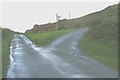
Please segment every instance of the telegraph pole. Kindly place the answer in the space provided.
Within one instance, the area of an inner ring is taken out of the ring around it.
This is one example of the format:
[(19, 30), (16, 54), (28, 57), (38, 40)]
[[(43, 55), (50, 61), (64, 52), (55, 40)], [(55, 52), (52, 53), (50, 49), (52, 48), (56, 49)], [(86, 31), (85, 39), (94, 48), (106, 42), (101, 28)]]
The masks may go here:
[(57, 24), (58, 18), (58, 14), (56, 14), (56, 32), (57, 30)]
[(61, 18), (61, 15), (60, 17), (57, 13), (56, 16), (56, 32), (58, 28), (58, 26), (57, 21), (58, 23), (59, 18)]
[(69, 13), (67, 25), (67, 30), (69, 25), (70, 19), (70, 11)]

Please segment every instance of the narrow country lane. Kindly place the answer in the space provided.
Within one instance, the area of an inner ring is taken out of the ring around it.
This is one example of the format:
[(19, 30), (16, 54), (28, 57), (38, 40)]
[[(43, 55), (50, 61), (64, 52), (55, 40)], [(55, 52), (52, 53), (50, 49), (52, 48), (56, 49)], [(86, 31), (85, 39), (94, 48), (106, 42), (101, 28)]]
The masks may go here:
[(118, 76), (117, 72), (112, 70), (111, 69), (96, 61), (84, 55), (80, 50), (78, 46), (79, 42), (80, 44), (80, 39), (83, 35), (88, 29), (89, 28), (82, 28), (78, 30), (77, 30), (59, 38), (54, 41), (49, 45), (45, 47), (38, 47), (35, 45), (27, 38), (23, 35), (19, 34), (14, 35), (10, 48), (10, 53), (11, 51), (10, 58), (10, 66), (7, 74), (7, 78), (117, 78)]

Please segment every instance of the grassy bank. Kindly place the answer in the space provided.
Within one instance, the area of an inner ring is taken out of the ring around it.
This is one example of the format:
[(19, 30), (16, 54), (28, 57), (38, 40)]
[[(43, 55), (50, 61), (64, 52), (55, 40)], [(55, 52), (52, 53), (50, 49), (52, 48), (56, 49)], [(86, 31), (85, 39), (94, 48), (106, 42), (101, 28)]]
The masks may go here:
[(28, 33), (24, 34), (34, 43), (39, 46), (46, 46), (52, 42), (52, 41), (61, 36), (70, 32), (75, 31), (73, 30), (69, 30), (71, 29), (67, 30), (61, 30), (49, 32), (43, 33), (32, 33), (26, 34)]
[(118, 70), (117, 67), (118, 69), (118, 45), (117, 47), (118, 43), (118, 4), (117, 4), (110, 6), (98, 12), (90, 14), (81, 18), (83, 22), (86, 26), (89, 26), (88, 32), (86, 32), (86, 33), (81, 41), (81, 42), (80, 46), (84, 53), (94, 59), (95, 59), (100, 62), (113, 69)]
[(14, 33), (11, 31), (7, 29), (3, 29), (2, 32), (2, 77), (5, 78), (7, 73), (9, 62), (9, 53), (10, 55), (9, 48), (10, 44)]
[[(0, 27), (0, 64), (2, 64), (2, 29)], [(2, 77), (2, 65), (0, 65), (0, 80)]]
[(81, 41), (80, 46), (81, 49), (85, 54), (86, 55), (102, 63), (111, 68), (115, 70), (118, 70), (118, 52), (117, 43), (116, 45), (114, 44), (110, 44), (103, 41), (96, 41), (90, 40), (88, 39), (84, 36)]

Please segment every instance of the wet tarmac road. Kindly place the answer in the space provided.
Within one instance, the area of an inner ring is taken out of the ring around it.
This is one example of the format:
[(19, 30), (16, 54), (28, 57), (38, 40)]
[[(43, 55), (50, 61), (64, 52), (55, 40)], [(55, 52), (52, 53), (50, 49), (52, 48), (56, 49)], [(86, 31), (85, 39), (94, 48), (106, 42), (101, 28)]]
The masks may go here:
[(10, 64), (9, 69), (7, 74), (7, 78), (117, 78), (118, 75), (116, 71), (114, 71), (100, 63), (86, 56), (82, 53), (78, 47), (79, 42), (80, 44), (80, 39), (87, 30), (89, 28), (82, 28), (78, 30), (77, 30), (59, 38), (54, 41), (49, 45), (45, 47), (38, 47), (35, 45), (27, 38), (23, 35), (19, 34), (15, 34), (11, 43), (10, 50), (11, 54), (10, 55)]

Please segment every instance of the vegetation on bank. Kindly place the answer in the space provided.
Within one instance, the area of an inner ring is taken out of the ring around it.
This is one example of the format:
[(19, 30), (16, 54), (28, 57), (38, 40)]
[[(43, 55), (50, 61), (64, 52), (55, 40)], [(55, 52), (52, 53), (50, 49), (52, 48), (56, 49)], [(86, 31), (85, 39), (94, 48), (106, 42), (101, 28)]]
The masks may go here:
[(82, 51), (83, 51), (88, 55), (94, 59), (95, 59), (108, 66), (109, 67), (111, 67), (113, 69), (118, 70), (118, 5), (116, 4), (117, 5), (110, 6), (103, 10), (99, 12), (94, 13), (83, 17), (83, 18), (87, 20), (89, 28), (88, 32), (86, 33), (81, 41), (80, 48), (81, 46)]
[(118, 70), (118, 46), (114, 44), (113, 46), (113, 44), (109, 44), (105, 42), (101, 41), (95, 41), (97, 40), (93, 41), (95, 40), (86, 39), (86, 37), (84, 36), (81, 41), (80, 46), (81, 52), (82, 50), (85, 55), (90, 57), (100, 62), (101, 63), (102, 63), (111, 68), (111, 69)]
[[(2, 64), (2, 29), (0, 27), (0, 64)], [(0, 65), (0, 80), (2, 77), (2, 65)]]
[(39, 46), (46, 46), (51, 43), (51, 42), (57, 38), (70, 32), (75, 31), (70, 29), (69, 29), (67, 30), (61, 30), (49, 32), (43, 33), (25, 33), (26, 36), (34, 43)]
[(8, 29), (2, 29), (2, 77), (5, 78), (6, 78), (6, 76), (9, 64), (9, 56), (10, 52), (9, 49), (10, 45), (14, 32)]

